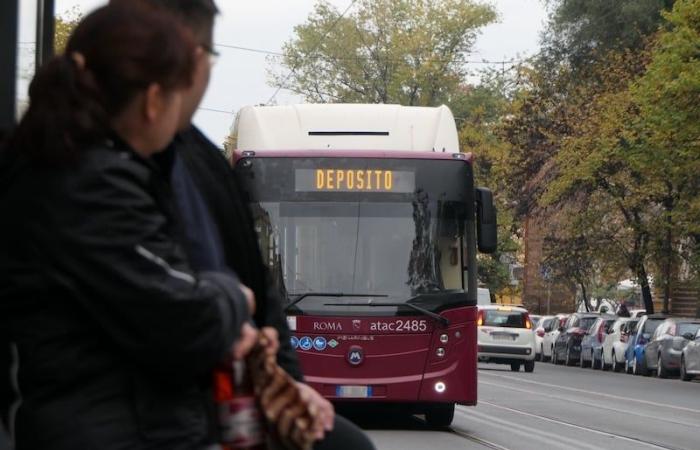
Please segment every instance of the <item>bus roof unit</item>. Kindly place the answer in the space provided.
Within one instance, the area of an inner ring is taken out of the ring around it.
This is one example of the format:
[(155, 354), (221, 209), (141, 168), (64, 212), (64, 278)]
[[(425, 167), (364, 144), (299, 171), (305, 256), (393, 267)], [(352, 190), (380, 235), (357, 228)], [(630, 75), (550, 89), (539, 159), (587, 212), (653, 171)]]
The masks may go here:
[(381, 104), (301, 104), (286, 106), (247, 106), (241, 109), (234, 125), (234, 132), (238, 137), (237, 148), (241, 150), (263, 151), (268, 150), (326, 150), (330, 149), (351, 150), (412, 151), (459, 153), (457, 130), (453, 116), (449, 108), (443, 105), (438, 107), (411, 107)]

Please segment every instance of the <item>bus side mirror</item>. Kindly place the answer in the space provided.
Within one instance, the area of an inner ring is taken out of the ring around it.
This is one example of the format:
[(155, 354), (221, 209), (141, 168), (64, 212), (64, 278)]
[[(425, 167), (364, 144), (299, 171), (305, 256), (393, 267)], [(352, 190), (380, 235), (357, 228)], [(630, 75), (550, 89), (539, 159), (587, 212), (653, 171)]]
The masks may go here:
[(483, 253), (494, 253), (497, 248), (497, 227), (496, 210), (493, 204), (493, 197), (492, 193), (489, 189), (480, 187), (475, 189), (476, 193), (477, 219), (477, 242), (478, 250)]

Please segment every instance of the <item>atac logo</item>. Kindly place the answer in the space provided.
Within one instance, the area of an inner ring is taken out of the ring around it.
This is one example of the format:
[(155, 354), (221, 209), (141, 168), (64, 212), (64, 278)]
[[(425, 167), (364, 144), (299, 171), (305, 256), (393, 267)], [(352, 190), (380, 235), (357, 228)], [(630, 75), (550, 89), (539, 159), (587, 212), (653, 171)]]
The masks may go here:
[(364, 360), (364, 351), (360, 346), (354, 345), (348, 349), (346, 356), (348, 363), (354, 366), (360, 365)]
[(356, 331), (360, 331), (361, 327), (361, 320), (357, 319), (353, 319), (352, 322), (353, 330)]
[(338, 332), (343, 331), (342, 324), (339, 322), (313, 322), (313, 331), (333, 331)]

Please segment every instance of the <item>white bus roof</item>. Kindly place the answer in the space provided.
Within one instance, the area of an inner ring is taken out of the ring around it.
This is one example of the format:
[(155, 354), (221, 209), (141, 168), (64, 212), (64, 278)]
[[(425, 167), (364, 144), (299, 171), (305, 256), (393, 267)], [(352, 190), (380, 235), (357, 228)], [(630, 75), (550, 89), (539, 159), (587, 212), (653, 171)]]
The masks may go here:
[(459, 153), (459, 148), (457, 131), (453, 115), (447, 106), (431, 107), (411, 107), (381, 104), (300, 104), (287, 106), (247, 106), (241, 109), (234, 125), (234, 131), (237, 135), (237, 148), (241, 150), (318, 150), (339, 149), (346, 150), (421, 151)]

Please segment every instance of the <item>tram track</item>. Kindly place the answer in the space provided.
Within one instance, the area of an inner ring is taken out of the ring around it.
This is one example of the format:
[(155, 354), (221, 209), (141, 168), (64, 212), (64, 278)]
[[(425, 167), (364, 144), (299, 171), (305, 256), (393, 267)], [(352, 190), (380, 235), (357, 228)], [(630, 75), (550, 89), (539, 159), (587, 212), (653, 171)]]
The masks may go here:
[[(683, 450), (683, 449), (662, 443), (604, 430), (597, 428), (573, 423), (568, 421), (526, 411), (516, 408), (497, 404), (481, 400), (479, 404), (521, 415), (562, 426), (568, 427), (610, 438), (622, 440), (633, 444), (637, 446), (643, 446), (647, 448), (666, 450)], [(590, 446), (580, 442), (577, 446), (567, 448), (587, 448)], [(462, 416), (469, 418), (470, 416), (468, 411), (460, 411)], [(533, 433), (541, 433), (541, 430), (532, 430)], [(497, 444), (493, 444), (498, 448), (505, 449)], [(571, 445), (569, 442), (564, 445)]]
[(495, 450), (515, 450), (509, 448), (487, 440), (477, 437), (470, 433), (460, 430), (459, 430), (452, 427), (448, 430), (452, 433), (464, 439), (481, 445), (487, 448)]

